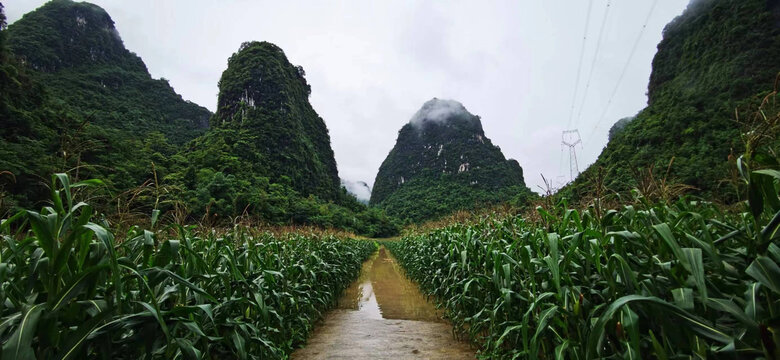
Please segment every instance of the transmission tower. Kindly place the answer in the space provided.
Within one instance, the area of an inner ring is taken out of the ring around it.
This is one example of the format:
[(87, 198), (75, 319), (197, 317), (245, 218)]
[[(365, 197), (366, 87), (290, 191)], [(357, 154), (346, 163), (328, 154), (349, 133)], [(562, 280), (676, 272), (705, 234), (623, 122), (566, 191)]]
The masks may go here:
[(569, 149), (570, 171), (570, 176), (572, 182), (579, 173), (577, 160), (576, 153), (576, 145), (581, 145), (582, 141), (578, 129), (571, 130), (564, 130), (562, 133), (562, 146), (567, 146)]

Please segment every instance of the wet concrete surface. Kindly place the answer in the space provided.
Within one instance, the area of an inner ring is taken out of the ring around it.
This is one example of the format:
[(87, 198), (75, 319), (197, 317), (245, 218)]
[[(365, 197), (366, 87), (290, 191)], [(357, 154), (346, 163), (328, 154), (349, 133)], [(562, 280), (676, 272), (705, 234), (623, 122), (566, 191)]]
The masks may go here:
[(382, 247), (363, 266), (359, 279), (350, 286), (340, 300), (337, 309), (327, 313), (324, 319), (315, 329), (304, 348), (298, 350), (292, 354), (292, 359), (475, 359), (475, 351), (465, 342), (456, 340), (453, 336), (451, 324), (441, 319), (441, 314), (420, 292), (416, 285), (405, 277), (402, 270), (386, 249)]

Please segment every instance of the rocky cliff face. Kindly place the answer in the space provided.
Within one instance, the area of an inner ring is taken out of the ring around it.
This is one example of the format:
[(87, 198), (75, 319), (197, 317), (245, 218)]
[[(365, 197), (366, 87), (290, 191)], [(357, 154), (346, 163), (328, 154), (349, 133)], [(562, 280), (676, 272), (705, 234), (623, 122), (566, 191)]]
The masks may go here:
[(459, 209), (466, 209), (485, 204), (508, 200), (519, 193), (528, 191), (524, 183), (522, 169), (515, 160), (507, 160), (499, 148), (485, 136), (479, 117), (468, 112), (463, 105), (455, 101), (434, 98), (426, 103), (399, 132), (396, 144), (380, 167), (371, 197), (371, 203), (386, 208), (390, 214), (415, 221), (437, 217)]

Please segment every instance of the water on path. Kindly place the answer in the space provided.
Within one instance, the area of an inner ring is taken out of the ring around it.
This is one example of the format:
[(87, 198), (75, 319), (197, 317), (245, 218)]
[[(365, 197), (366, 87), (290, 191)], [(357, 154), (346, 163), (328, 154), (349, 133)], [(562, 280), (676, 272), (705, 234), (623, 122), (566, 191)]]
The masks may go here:
[(305, 347), (291, 354), (293, 359), (475, 359), (475, 352), (464, 342), (453, 339), (450, 324), (441, 319), (441, 313), (421, 294), (416, 285), (404, 276), (403, 271), (386, 249), (383, 247), (364, 264), (359, 277), (345, 292), (336, 309), (326, 314), (323, 322), (314, 330)]

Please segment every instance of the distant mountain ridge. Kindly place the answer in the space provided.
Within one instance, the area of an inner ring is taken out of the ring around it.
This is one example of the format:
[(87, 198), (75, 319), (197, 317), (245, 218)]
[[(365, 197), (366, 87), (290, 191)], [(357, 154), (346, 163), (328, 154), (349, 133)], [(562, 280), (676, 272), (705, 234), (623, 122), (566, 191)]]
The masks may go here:
[(435, 218), (462, 209), (469, 209), (495, 203), (504, 202), (519, 196), (525, 197), (530, 195), (530, 190), (525, 186), (522, 169), (516, 160), (505, 158), (500, 149), (486, 137), (479, 117), (468, 112), (464, 106), (456, 101), (434, 98), (426, 103), (399, 132), (396, 144), (382, 164), (376, 177), (370, 203), (386, 209), (391, 215), (414, 222)]

